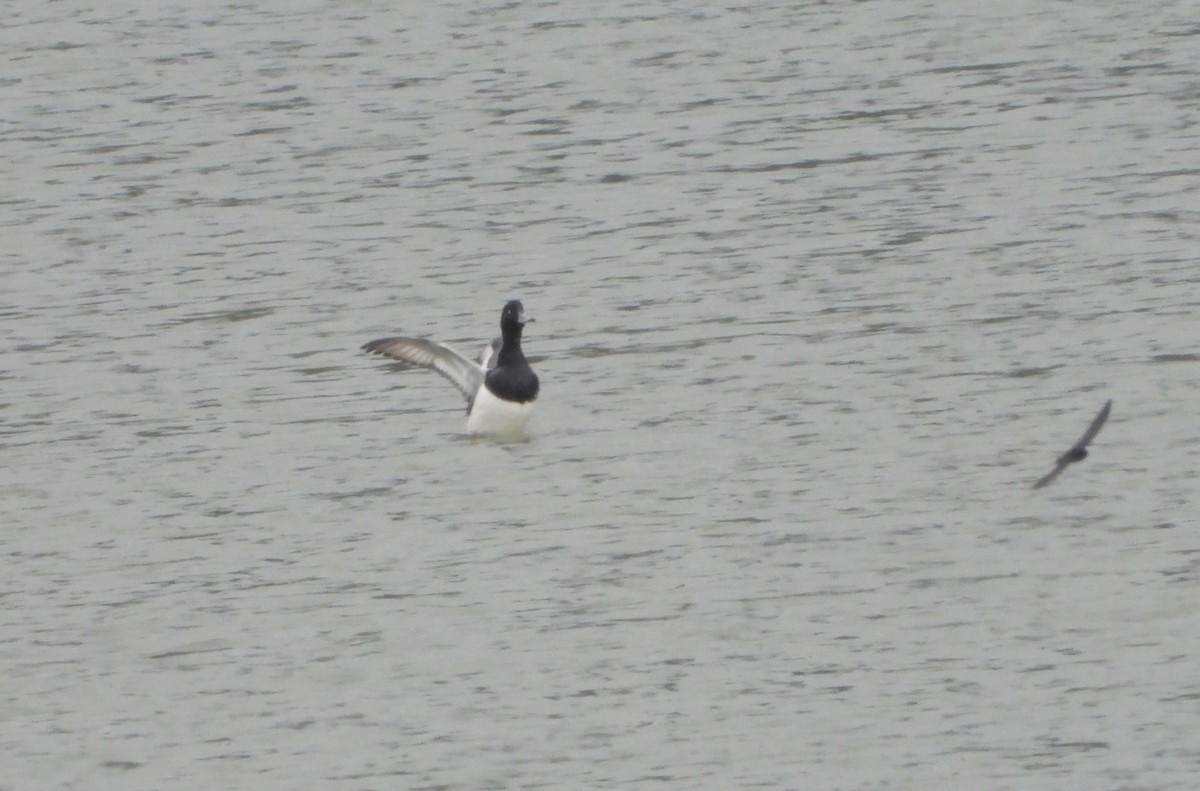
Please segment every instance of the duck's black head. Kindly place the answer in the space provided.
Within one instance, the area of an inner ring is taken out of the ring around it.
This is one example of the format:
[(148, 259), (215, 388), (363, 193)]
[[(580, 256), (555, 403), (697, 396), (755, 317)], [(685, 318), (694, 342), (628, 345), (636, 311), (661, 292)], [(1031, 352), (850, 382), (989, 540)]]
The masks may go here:
[(512, 300), (505, 305), (502, 312), (501, 321), (501, 326), (502, 330), (516, 330), (518, 333), (525, 323), (534, 320), (526, 316), (521, 302), (517, 300)]

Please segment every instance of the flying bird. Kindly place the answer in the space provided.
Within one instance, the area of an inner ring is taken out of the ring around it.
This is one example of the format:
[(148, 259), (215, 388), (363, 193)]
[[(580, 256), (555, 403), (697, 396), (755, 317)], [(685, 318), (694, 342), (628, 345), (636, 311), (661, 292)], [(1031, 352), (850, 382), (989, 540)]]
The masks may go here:
[(1066, 452), (1058, 458), (1054, 469), (1035, 483), (1032, 488), (1039, 489), (1049, 484), (1071, 464), (1082, 460), (1088, 456), (1087, 446), (1097, 435), (1105, 423), (1110, 414), (1112, 403), (1110, 398), (1094, 419), (1082, 437)]
[(468, 410), (467, 433), (473, 435), (520, 436), (530, 416), (539, 391), (539, 380), (521, 351), (521, 336), (525, 323), (533, 319), (526, 317), (521, 301), (512, 300), (505, 305), (501, 314), (501, 335), (485, 348), (478, 361), (470, 359), (447, 345), (426, 339), (403, 337), (382, 338), (363, 345), (362, 350), (436, 371), (452, 382), (467, 400)]

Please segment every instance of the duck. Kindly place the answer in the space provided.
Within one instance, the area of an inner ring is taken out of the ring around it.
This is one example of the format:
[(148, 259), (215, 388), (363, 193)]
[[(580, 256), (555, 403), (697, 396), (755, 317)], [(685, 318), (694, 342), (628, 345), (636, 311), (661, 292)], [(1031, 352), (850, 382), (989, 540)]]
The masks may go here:
[(362, 351), (383, 356), (405, 363), (434, 370), (453, 383), (467, 401), (467, 434), (473, 436), (522, 437), (539, 393), (539, 380), (524, 355), (521, 344), (524, 325), (534, 320), (527, 316), (520, 300), (511, 300), (504, 305), (500, 317), (501, 334), (485, 347), (477, 359), (471, 359), (446, 344), (422, 338), (404, 337), (388, 337), (368, 342), (361, 347)]

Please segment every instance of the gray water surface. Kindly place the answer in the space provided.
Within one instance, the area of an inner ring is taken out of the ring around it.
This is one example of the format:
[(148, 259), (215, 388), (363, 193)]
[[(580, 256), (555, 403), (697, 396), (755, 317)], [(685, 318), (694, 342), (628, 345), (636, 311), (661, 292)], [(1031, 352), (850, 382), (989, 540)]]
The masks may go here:
[[(1193, 3), (751, 3), (729, 7), (647, 3), (82, 3), (13, 2), (0, 29), (0, 168), (4, 170), (0, 390), (0, 747), (3, 789), (1123, 788), (1192, 790), (1200, 767), (1200, 533), (1197, 529), (1200, 248), (1200, 31)], [(495, 333), (501, 304), (517, 296), (535, 318), (525, 344), (544, 387), (527, 444), (468, 441), (460, 396), (441, 378), (360, 355), (358, 345), (383, 334), (427, 335), (473, 351)], [(1115, 408), (1090, 457), (1043, 491), (1029, 489), (1110, 397)]]

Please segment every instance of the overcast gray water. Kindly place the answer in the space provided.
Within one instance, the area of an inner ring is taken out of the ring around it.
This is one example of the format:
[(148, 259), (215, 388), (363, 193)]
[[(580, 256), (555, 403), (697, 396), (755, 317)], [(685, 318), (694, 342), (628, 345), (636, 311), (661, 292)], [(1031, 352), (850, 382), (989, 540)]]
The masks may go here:
[[(1196, 517), (1200, 367), (1200, 23), (1190, 2), (516, 3), (271, 2), (240, 4), (9, 2), (0, 25), (0, 163), (4, 185), (0, 293), (0, 789), (1034, 789), (1194, 789), (1200, 770), (1200, 526)], [(362, 355), (359, 344), (387, 334), (427, 335), (473, 351), (497, 332), (501, 304), (516, 297), (534, 317), (525, 344), (543, 387), (527, 444), (469, 441), (460, 395), (438, 376)], [(1043, 490), (1030, 490), (1110, 397), (1115, 407), (1088, 458)]]

